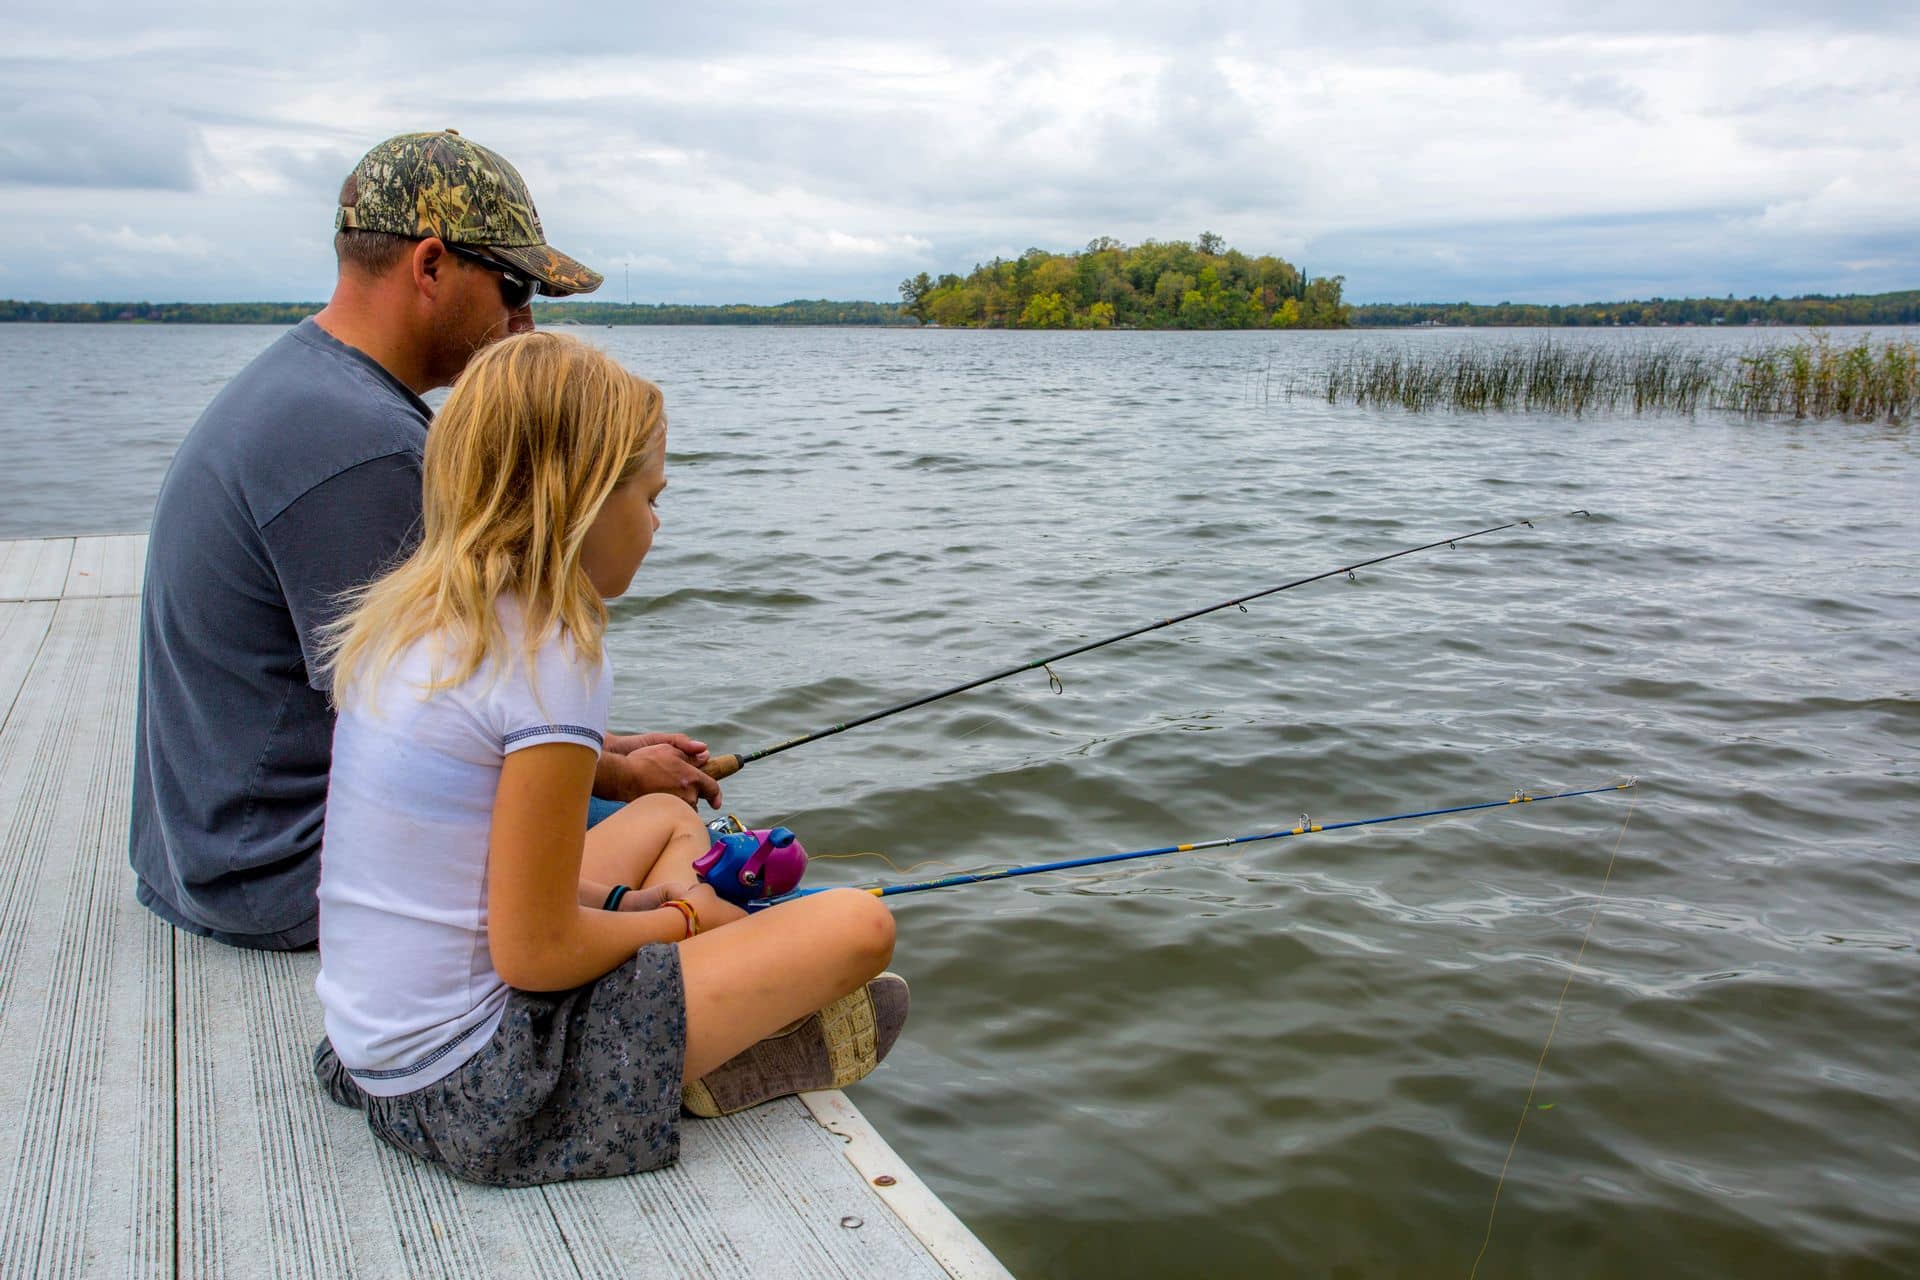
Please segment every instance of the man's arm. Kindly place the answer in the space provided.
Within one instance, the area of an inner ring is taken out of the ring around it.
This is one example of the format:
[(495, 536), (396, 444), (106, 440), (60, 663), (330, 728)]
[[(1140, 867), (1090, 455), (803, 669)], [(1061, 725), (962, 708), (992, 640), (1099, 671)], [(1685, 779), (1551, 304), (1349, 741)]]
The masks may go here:
[(331, 682), (318, 668), (319, 629), (338, 615), (341, 596), (397, 565), (417, 544), (421, 503), (420, 457), (409, 452), (398, 452), (362, 462), (313, 487), (269, 522), (262, 530), (305, 657), (309, 686), (325, 692)]
[(703, 800), (712, 808), (717, 809), (723, 801), (719, 784), (700, 769), (708, 757), (706, 745), (681, 734), (650, 733), (608, 736), (594, 778), (593, 793), (603, 799), (626, 802), (648, 793), (671, 793), (692, 806)]

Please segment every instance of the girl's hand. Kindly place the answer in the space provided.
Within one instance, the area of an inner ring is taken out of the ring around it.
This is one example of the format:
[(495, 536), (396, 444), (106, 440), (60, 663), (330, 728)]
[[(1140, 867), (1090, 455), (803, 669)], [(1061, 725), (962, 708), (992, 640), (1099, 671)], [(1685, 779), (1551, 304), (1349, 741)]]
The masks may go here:
[(746, 912), (719, 897), (709, 885), (697, 881), (685, 884), (663, 884), (631, 890), (620, 899), (618, 911), (648, 911), (660, 909), (671, 899), (685, 900), (694, 909), (702, 932), (745, 918)]
[(669, 899), (682, 896), (679, 886), (657, 885), (631, 889), (620, 898), (617, 910), (623, 912), (642, 912), (656, 910), (664, 906)]
[(702, 933), (745, 918), (745, 911), (722, 898), (707, 884), (702, 882), (685, 887), (684, 891), (669, 895), (682, 899), (694, 908)]

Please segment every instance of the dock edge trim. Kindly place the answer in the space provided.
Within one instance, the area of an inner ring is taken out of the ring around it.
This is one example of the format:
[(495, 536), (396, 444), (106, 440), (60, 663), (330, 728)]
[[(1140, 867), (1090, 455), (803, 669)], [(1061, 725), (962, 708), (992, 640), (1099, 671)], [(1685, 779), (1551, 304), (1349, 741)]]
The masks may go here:
[[(843, 1141), (843, 1154), (864, 1179), (870, 1192), (880, 1198), (953, 1280), (1013, 1280), (1010, 1273), (890, 1146), (841, 1090), (803, 1092), (797, 1096), (820, 1125)], [(875, 1184), (882, 1176), (893, 1179), (889, 1184)]]

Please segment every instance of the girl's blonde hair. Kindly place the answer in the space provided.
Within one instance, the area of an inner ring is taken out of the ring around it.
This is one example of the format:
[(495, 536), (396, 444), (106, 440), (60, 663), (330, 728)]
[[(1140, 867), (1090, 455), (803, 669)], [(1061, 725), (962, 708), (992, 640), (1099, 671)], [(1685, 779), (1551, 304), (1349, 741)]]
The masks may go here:
[(433, 420), (424, 454), (423, 537), (410, 556), (390, 572), (343, 597), (344, 612), (323, 631), (323, 666), (331, 675), (331, 696), (337, 708), (356, 687), (373, 688), (398, 654), (427, 634), (447, 635), (427, 693), (464, 683), (489, 659), (511, 657), (494, 605), (503, 594), (517, 597), (525, 618), (524, 649), (531, 655), (557, 627), (570, 638), (583, 659), (599, 662), (606, 607), (579, 563), (583, 540), (611, 492), (649, 462), (652, 448), (662, 447), (665, 418), (660, 388), (622, 369), (612, 358), (573, 338), (535, 331), (499, 341), (474, 358)]

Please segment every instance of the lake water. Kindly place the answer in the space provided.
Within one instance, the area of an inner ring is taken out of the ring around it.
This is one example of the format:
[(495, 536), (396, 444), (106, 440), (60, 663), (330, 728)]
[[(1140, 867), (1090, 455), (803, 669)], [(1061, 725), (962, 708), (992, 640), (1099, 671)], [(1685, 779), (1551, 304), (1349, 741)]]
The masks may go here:
[[(815, 853), (876, 850), (920, 875), (1232, 835), (1639, 778), (1638, 790), (897, 898), (898, 968), (914, 985), (914, 1013), (895, 1055), (853, 1098), (936, 1189), (1019, 1276), (1468, 1275), (1548, 1033), (1555, 1033), (1500, 1195), (1481, 1275), (1858, 1276), (1920, 1273), (1920, 845), (1920, 452), (1913, 427), (1673, 418), (1413, 415), (1285, 397), (1282, 386), (1358, 343), (1531, 342), (1532, 334), (1111, 334), (632, 328), (578, 331), (665, 387), (673, 424), (665, 528), (613, 626), (619, 726), (689, 729), (723, 750), (753, 749), (994, 669), (1231, 595), (1526, 514), (1591, 510), (1300, 589), (1057, 664), (1061, 694), (1037, 672), (756, 763), (726, 785), (729, 809), (794, 826)], [(1, 537), (144, 529), (166, 460), (204, 403), (274, 329), (0, 326)], [(864, 884), (897, 877), (885, 862), (817, 861), (810, 882)], [(1750, 333), (1671, 331), (1660, 339), (1743, 346)], [(1652, 334), (1572, 331), (1569, 342), (1634, 342)]]

